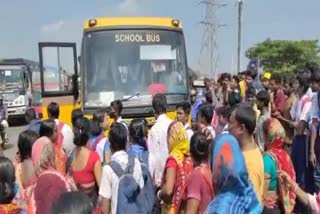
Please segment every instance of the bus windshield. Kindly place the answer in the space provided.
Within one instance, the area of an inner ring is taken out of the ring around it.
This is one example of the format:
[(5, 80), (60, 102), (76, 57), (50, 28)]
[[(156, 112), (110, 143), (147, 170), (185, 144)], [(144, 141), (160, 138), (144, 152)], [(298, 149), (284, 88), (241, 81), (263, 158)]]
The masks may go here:
[(103, 31), (87, 32), (84, 37), (84, 47), (82, 57), (84, 57), (82, 66), (84, 90), (84, 107), (95, 107), (108, 106), (110, 102), (116, 99), (131, 99), (135, 95), (140, 95), (134, 98), (138, 105), (150, 105), (152, 96), (156, 93), (187, 94), (187, 67), (184, 38), (182, 32), (178, 31), (160, 30), (105, 30)]

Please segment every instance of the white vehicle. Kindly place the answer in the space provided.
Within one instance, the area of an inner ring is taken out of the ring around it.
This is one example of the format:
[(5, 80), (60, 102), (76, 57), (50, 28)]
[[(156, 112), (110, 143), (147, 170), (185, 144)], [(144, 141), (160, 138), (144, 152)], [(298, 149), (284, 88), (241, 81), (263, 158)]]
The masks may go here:
[(7, 116), (8, 120), (15, 118), (25, 118), (25, 113), (27, 109), (31, 106), (32, 94), (32, 71), (39, 69), (38, 63), (29, 60), (21, 59), (5, 59), (0, 61), (0, 91), (3, 98), (3, 102), (6, 107), (7, 111)]

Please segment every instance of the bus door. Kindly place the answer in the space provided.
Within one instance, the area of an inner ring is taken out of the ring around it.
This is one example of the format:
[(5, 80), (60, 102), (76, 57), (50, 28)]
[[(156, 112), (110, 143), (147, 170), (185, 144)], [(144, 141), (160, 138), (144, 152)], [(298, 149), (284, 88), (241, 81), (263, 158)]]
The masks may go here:
[(46, 43), (38, 43), (39, 51), (40, 75), (41, 83), (42, 109), (43, 119), (48, 118), (47, 109), (47, 105), (51, 102), (55, 102), (59, 104), (60, 108), (60, 115), (59, 120), (66, 123), (71, 125), (71, 113), (73, 109), (77, 107), (77, 103), (79, 95), (78, 78), (78, 67), (77, 60), (76, 43), (61, 43), (50, 42)]

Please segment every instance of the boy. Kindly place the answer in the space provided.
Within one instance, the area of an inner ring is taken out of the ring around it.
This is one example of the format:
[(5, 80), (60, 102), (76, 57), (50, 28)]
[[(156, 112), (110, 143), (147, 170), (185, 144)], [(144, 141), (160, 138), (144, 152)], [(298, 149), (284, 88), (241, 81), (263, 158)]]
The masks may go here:
[(105, 132), (110, 129), (109, 116), (108, 116), (112, 110), (111, 106), (105, 110), (101, 109), (96, 111), (93, 115), (93, 117), (91, 123), (91, 133), (90, 138), (88, 142), (88, 148), (91, 150), (96, 151), (99, 155), (100, 159), (103, 164), (108, 163), (110, 162), (111, 156), (110, 149), (110, 145), (108, 141), (108, 138), (105, 136)]
[(74, 135), (72, 130), (70, 126), (69, 125), (64, 123), (59, 120), (60, 113), (60, 109), (58, 103), (52, 102), (47, 106), (47, 110), (49, 118), (50, 119), (54, 120), (58, 128), (59, 135), (60, 133), (62, 137), (59, 137), (58, 140), (57, 144), (62, 144), (62, 147), (67, 156), (69, 156), (75, 147), (74, 142), (73, 144)]
[(256, 97), (256, 101), (257, 107), (260, 112), (260, 115), (258, 119), (257, 125), (256, 136), (256, 140), (259, 147), (261, 151), (264, 151), (264, 144), (265, 146), (264, 139), (264, 134), (263, 125), (264, 121), (265, 121), (270, 118), (270, 113), (269, 109), (270, 101), (270, 96), (268, 92), (264, 90), (258, 93)]
[(211, 125), (212, 120), (213, 116), (213, 108), (211, 104), (202, 104), (199, 108), (198, 114), (197, 117), (198, 123), (199, 123), (207, 127), (207, 128), (211, 133), (214, 139), (216, 135), (215, 131)]
[(177, 120), (178, 121), (182, 123), (185, 127), (186, 133), (187, 131), (189, 142), (193, 134), (193, 131), (189, 125), (189, 121), (190, 115), (189, 117), (191, 110), (191, 105), (189, 103), (185, 102), (183, 103), (181, 103), (176, 106)]
[[(101, 181), (101, 185), (99, 191), (99, 195), (102, 197), (101, 208), (102, 213), (110, 214), (108, 213), (116, 214), (117, 210), (118, 198), (119, 178), (108, 164), (103, 167), (103, 171)], [(120, 123), (116, 122), (112, 124), (110, 129), (109, 138), (110, 146), (112, 154), (111, 161), (117, 162), (121, 167), (124, 171), (126, 169), (128, 161), (128, 154), (126, 153), (127, 137), (127, 131), (124, 125)], [(135, 160), (133, 172), (133, 175), (140, 188), (143, 188), (144, 184), (140, 162), (136, 158)]]
[(216, 129), (216, 136), (218, 136), (223, 133), (223, 132), (228, 130), (228, 123), (230, 107), (224, 106), (222, 107), (217, 108), (216, 112), (218, 119), (218, 121)]

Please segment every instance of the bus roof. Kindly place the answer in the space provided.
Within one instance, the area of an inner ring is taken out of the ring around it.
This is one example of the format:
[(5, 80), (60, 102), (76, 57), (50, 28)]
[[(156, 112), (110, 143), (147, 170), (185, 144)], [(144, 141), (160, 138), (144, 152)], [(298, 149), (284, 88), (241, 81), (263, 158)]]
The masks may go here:
[[(145, 26), (160, 27), (176, 29), (181, 29), (182, 25), (180, 21), (176, 19), (171, 18), (159, 17), (97, 17), (99, 18), (90, 19), (86, 20), (85, 24), (84, 29), (101, 28), (106, 27), (129, 26)], [(89, 23), (92, 22), (91, 24)]]

